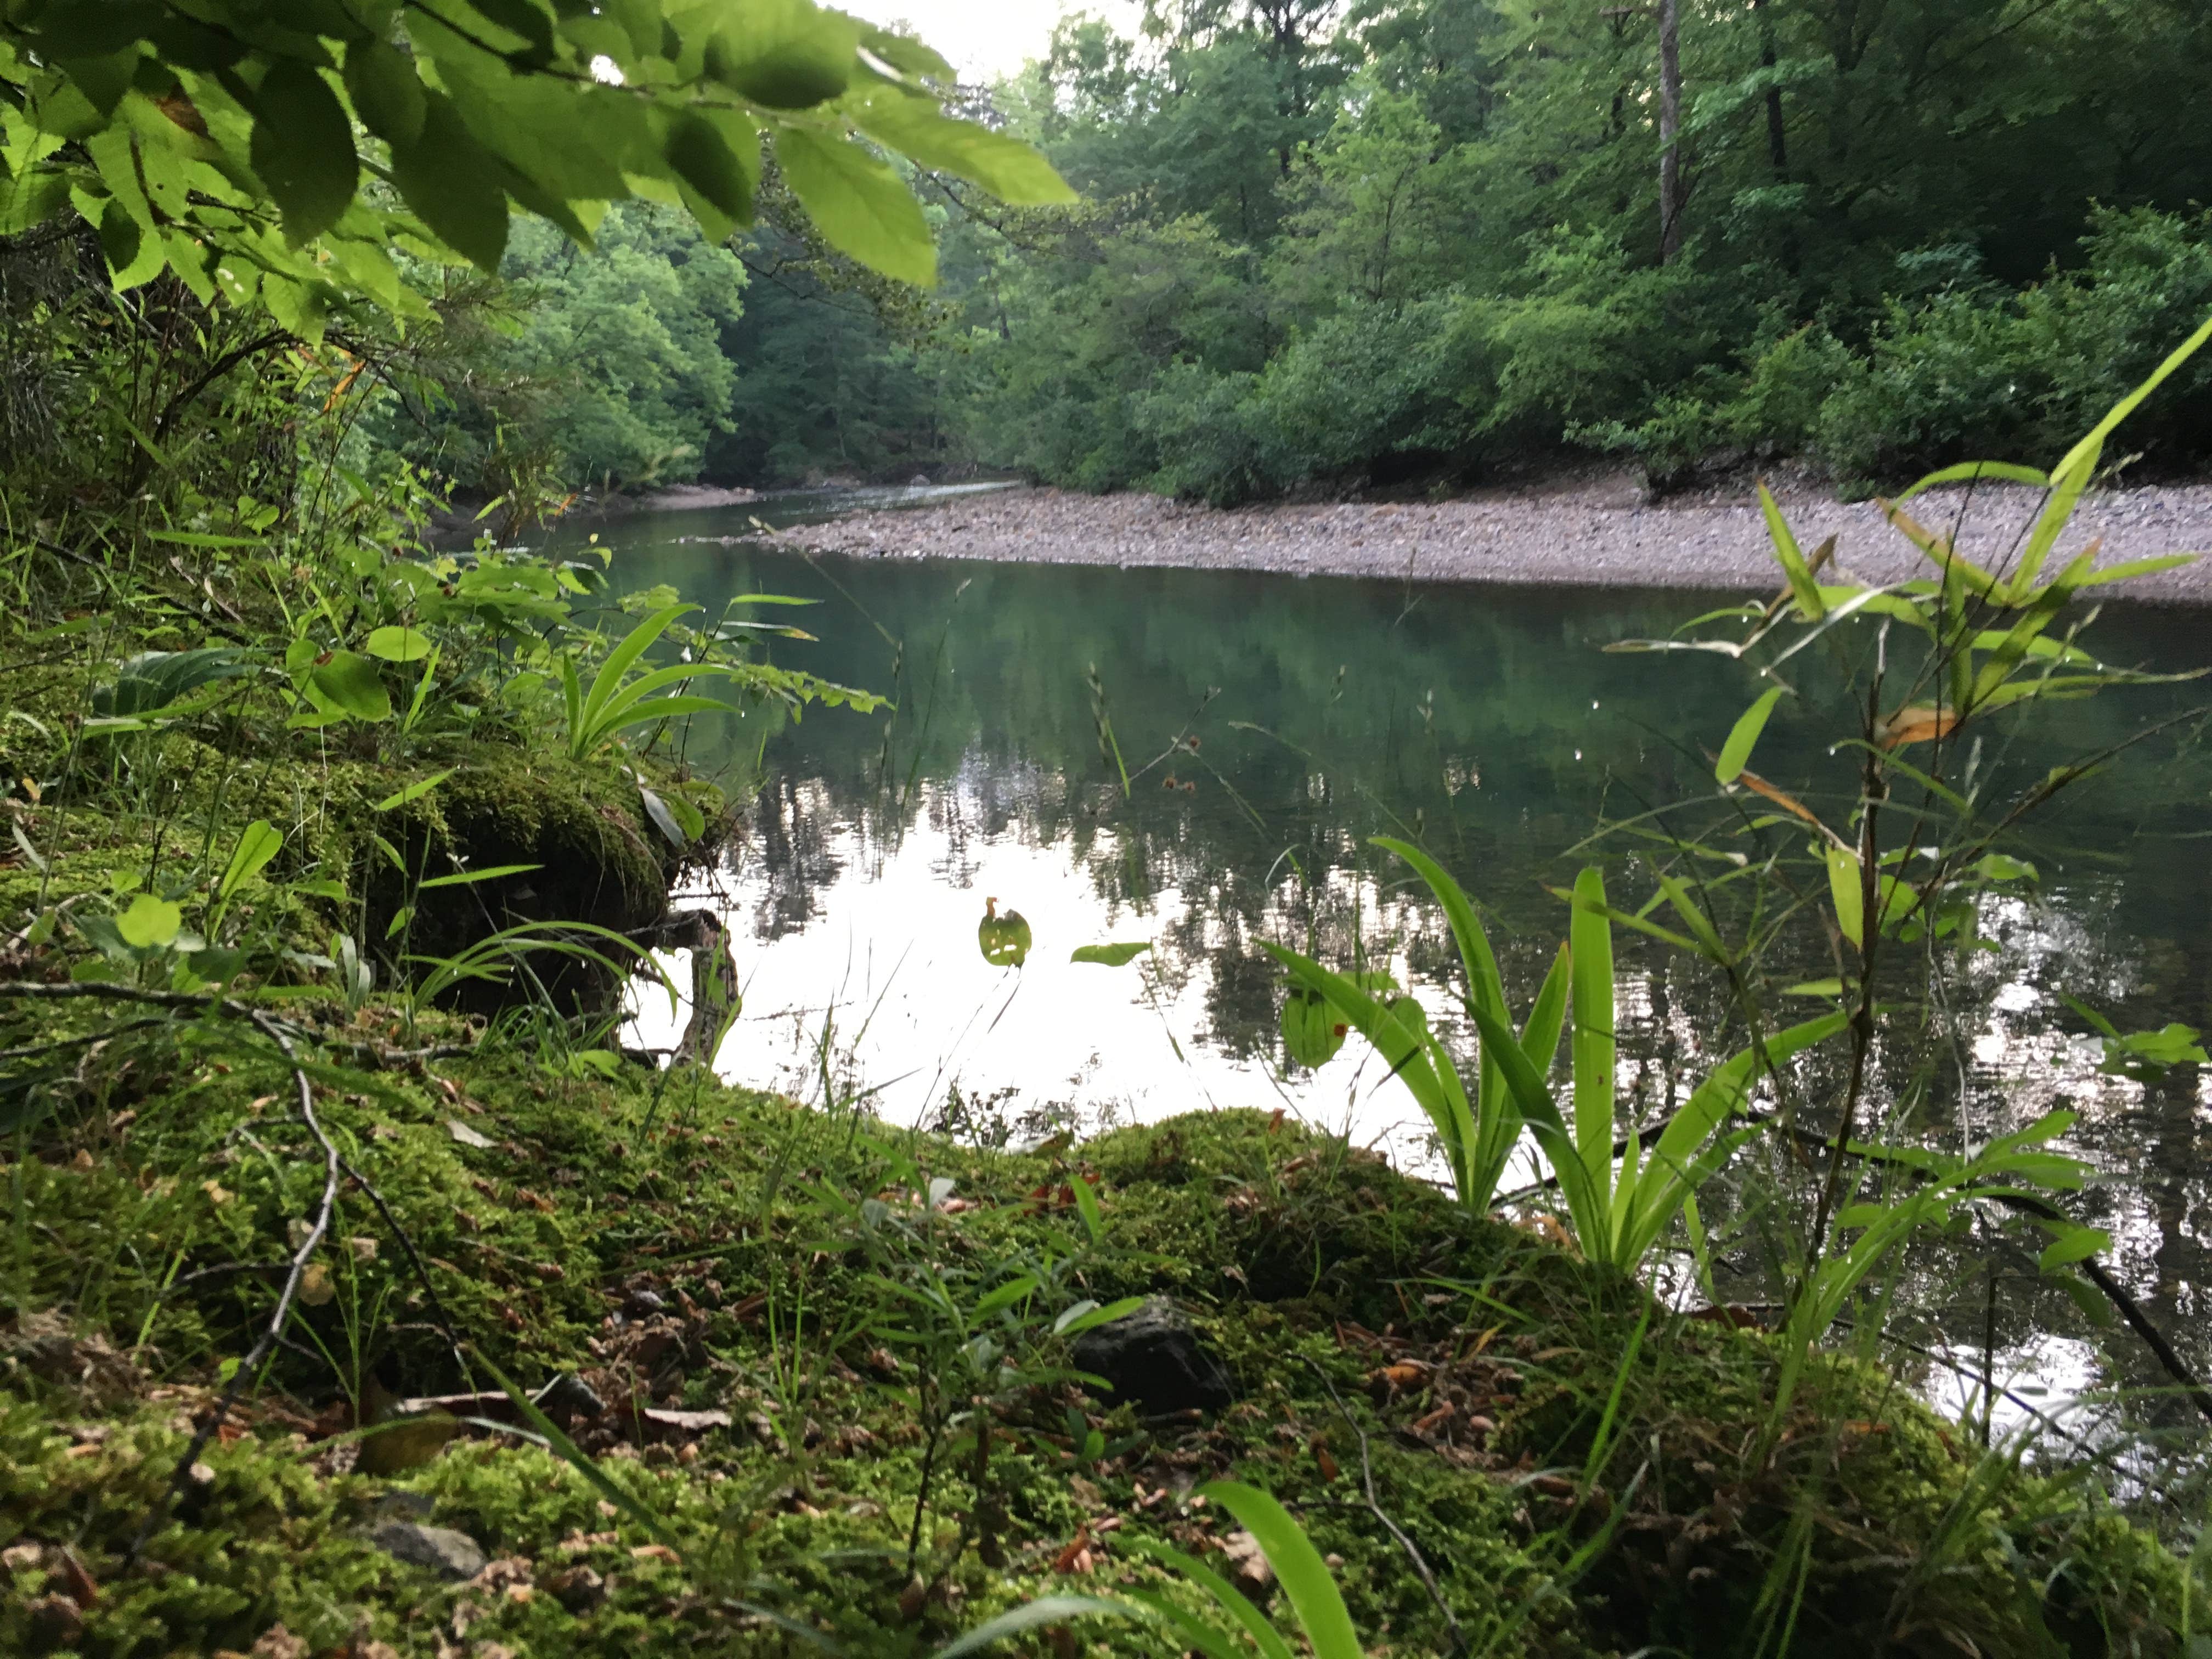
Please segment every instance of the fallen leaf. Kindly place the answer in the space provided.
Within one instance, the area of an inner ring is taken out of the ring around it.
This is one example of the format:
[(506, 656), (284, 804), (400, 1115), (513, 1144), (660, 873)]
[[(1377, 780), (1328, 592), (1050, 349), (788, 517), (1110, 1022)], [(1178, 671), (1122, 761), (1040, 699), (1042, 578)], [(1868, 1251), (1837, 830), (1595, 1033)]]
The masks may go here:
[(672, 1565), (680, 1564), (681, 1557), (675, 1550), (667, 1546), (655, 1543), (635, 1547), (629, 1552), (635, 1559), (662, 1562)]
[(469, 1583), (469, 1588), (489, 1589), (507, 1589), (531, 1583), (534, 1577), (534, 1565), (529, 1559), (517, 1556), (495, 1559), (489, 1562)]
[(495, 1144), (492, 1140), (469, 1126), (456, 1120), (448, 1120), (446, 1126), (452, 1139), (460, 1144), (479, 1149), (490, 1149)]
[(336, 1288), (327, 1264), (312, 1261), (305, 1269), (301, 1277), (298, 1293), (301, 1303), (312, 1307), (325, 1306), (336, 1297)]
[(1060, 1574), (1088, 1573), (1092, 1565), (1090, 1529), (1087, 1522), (1079, 1526), (1076, 1536), (1054, 1559), (1053, 1571)]
[(1231, 1569), (1225, 1575), (1235, 1587), (1250, 1601), (1258, 1603), (1267, 1596), (1275, 1578), (1273, 1570), (1258, 1540), (1249, 1531), (1240, 1530), (1221, 1540), (1221, 1547)]
[(62, 1574), (69, 1588), (69, 1595), (82, 1607), (89, 1607), (98, 1601), (100, 1595), (98, 1587), (88, 1571), (68, 1547), (58, 1548)]
[(252, 1659), (308, 1659), (310, 1650), (305, 1640), (291, 1633), (283, 1624), (278, 1623), (263, 1634), (254, 1644), (250, 1651)]

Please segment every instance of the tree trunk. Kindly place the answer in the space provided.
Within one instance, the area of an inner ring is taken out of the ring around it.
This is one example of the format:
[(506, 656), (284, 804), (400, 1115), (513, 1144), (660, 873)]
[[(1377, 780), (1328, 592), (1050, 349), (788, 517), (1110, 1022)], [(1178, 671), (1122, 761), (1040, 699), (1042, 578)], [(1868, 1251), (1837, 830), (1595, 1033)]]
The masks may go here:
[[(1785, 182), (1788, 175), (1787, 144), (1782, 98), (1779, 87), (1770, 80), (1765, 94), (1768, 146), (1771, 167), (1778, 182)], [(1771, 74), (1778, 66), (1778, 53), (1772, 21), (1765, 9), (1765, 0), (1753, 0), (1753, 9), (1759, 15), (1761, 42), (1761, 64)]]
[(1661, 264), (1670, 264), (1680, 252), (1683, 237), (1683, 192), (1680, 136), (1681, 115), (1682, 85), (1680, 57), (1680, 0), (1658, 0), (1661, 71), (1659, 122), (1661, 149), (1660, 176)]

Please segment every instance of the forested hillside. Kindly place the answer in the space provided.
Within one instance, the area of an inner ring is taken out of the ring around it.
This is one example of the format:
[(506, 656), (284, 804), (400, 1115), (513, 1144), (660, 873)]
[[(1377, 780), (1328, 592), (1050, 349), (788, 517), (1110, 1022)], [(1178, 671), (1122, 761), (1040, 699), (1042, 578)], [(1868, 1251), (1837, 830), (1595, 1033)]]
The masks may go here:
[[(1079, 14), (1060, 26), (1048, 58), (993, 88), (964, 89), (965, 107), (1041, 146), (1085, 198), (1074, 207), (1005, 210), (942, 173), (915, 175), (940, 241), (941, 285), (926, 292), (866, 271), (814, 234), (770, 168), (757, 227), (719, 246), (670, 208), (634, 202), (608, 228), (609, 259), (587, 268), (549, 227), (517, 235), (495, 281), (451, 295), (415, 395), (386, 399), (377, 441), (480, 498), (516, 488), (623, 489), (696, 480), (760, 485), (999, 468), (1086, 489), (1141, 488), (1222, 501), (1386, 485), (1454, 488), (1597, 455), (1634, 464), (1662, 490), (1709, 463), (1798, 457), (1851, 493), (1970, 454), (2017, 459), (2055, 453), (2212, 305), (2212, 137), (2190, 105), (2212, 73), (2212, 13), (2189, 0), (1160, 0), (1136, 39)], [(2212, 369), (2197, 369), (2148, 412), (2138, 471), (2191, 471), (2212, 442)]]
[[(981, 456), (1085, 489), (1139, 486), (1231, 500), (1322, 482), (1480, 477), (1504, 459), (1573, 449), (1626, 452), (1664, 484), (1700, 458), (1735, 449), (1806, 456), (1849, 484), (1976, 454), (2051, 453), (2212, 303), (2204, 201), (2212, 198), (2212, 134), (2187, 111), (2212, 69), (2212, 13), (2185, 0), (1659, 0), (1647, 6), (1595, 0), (1195, 0), (1157, 7), (1141, 42), (1077, 21), (1003, 100), (1088, 198), (1082, 209), (955, 223), (969, 349), (959, 402)], [(2137, 437), (2148, 463), (2185, 467), (2206, 444), (2206, 373), (2200, 369)]]

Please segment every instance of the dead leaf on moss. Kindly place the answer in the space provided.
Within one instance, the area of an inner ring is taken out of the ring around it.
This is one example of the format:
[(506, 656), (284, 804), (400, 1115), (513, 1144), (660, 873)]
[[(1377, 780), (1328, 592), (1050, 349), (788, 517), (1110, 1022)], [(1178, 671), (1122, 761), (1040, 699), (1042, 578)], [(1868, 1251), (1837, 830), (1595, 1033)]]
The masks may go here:
[(1087, 1574), (1092, 1570), (1093, 1563), (1090, 1528), (1087, 1522), (1080, 1525), (1075, 1537), (1054, 1559), (1053, 1571), (1060, 1574)]
[(310, 1650), (306, 1640), (291, 1633), (283, 1624), (278, 1623), (263, 1634), (255, 1643), (250, 1651), (252, 1659), (308, 1659)]

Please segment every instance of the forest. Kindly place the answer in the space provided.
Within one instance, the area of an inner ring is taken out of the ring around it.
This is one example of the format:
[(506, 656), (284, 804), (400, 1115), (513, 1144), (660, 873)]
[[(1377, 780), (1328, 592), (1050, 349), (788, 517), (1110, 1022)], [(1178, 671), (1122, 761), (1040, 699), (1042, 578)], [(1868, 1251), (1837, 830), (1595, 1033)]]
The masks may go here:
[[(1079, 14), (1062, 22), (1046, 59), (964, 98), (1042, 149), (1083, 196), (1079, 205), (1005, 211), (957, 179), (920, 181), (943, 244), (944, 283), (925, 296), (873, 279), (786, 216), (724, 254), (674, 221), (624, 228), (625, 280), (579, 276), (552, 240), (520, 242), (503, 266), (505, 326), (476, 332), (432, 378), (454, 396), (387, 422), (386, 444), (481, 490), (533, 464), (579, 487), (693, 480), (751, 485), (1006, 471), (1090, 491), (1139, 488), (1220, 502), (1401, 486), (1448, 489), (1601, 459), (1632, 465), (1662, 492), (1732, 464), (1796, 461), (1853, 494), (1972, 455), (2017, 460), (2062, 447), (2212, 304), (2212, 141), (2189, 108), (2212, 66), (2212, 19), (2188, 0), (1760, 0), (1752, 4), (1495, 4), (1481, 0), (1155, 3), (1134, 39)], [(2184, 474), (2203, 460), (2210, 371), (2195, 370), (2135, 436), (2146, 476)]]
[[(2115, 480), (2200, 461), (2212, 321), (2195, 85), (2212, 33), (2180, 0), (1792, 0), (1156, 6), (1132, 40), (1078, 16), (1023, 75), (974, 88), (915, 33), (790, 0), (0, 0), (0, 1652), (66, 1659), (758, 1659), (2000, 1656), (2203, 1659), (2212, 1580), (2203, 1322), (2205, 673), (2192, 611), (2112, 605), (2194, 554), (2109, 555), (2083, 526)], [(997, 473), (1215, 501), (1463, 483), (1625, 455), (1660, 489), (1749, 458), (1872, 486), (1911, 574), (1864, 581), (1759, 481), (1760, 590), (1567, 605), (1253, 575), (836, 562), (755, 532), (651, 541), (580, 508), (665, 485)], [(876, 1008), (799, 1006), (811, 1087), (763, 1071), (777, 998), (729, 884), (760, 872), (800, 912), (814, 878), (912, 833), (981, 1002), (933, 966), (917, 1029), (946, 1047), (1065, 1018), (1016, 998), (1063, 968), (1094, 1020), (1136, 1009), (1178, 1092), (1169, 1112), (1018, 1127), (951, 1085), (906, 1119), (848, 1056)], [(1300, 1108), (1324, 1074), (1415, 1125), (1404, 1160)], [(1111, 905), (1056, 912), (976, 880), (993, 841)], [(1255, 1092), (1217, 1103), (1185, 1050), (1209, 1042)], [(2079, 1365), (2063, 1392), (2015, 1374), (2021, 1348)], [(1163, 1012), (1193, 984), (1211, 1030)]]

